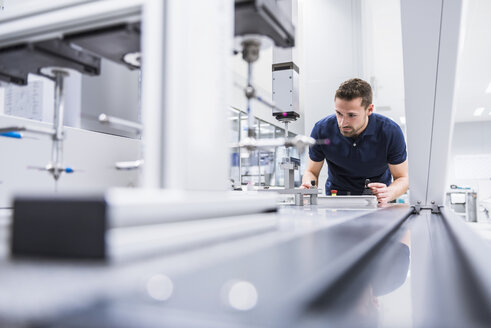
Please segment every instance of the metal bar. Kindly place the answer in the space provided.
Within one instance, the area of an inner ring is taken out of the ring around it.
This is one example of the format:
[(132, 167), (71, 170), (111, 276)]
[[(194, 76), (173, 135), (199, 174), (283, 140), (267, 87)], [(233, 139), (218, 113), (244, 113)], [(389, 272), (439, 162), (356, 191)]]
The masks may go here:
[(163, 1), (147, 1), (143, 7), (142, 18), (142, 32), (141, 45), (142, 51), (145, 55), (145, 61), (142, 65), (141, 71), (142, 79), (142, 92), (141, 96), (142, 122), (144, 128), (142, 136), (142, 142), (145, 146), (143, 156), (145, 166), (142, 171), (140, 186), (144, 188), (161, 188), (165, 186), (164, 179), (166, 168), (163, 159), (166, 146), (165, 141), (164, 103), (164, 99), (167, 94), (164, 76), (164, 70), (167, 66), (168, 59), (164, 50), (167, 41), (166, 30), (166, 7)]
[(67, 8), (59, 8), (25, 17), (5, 22), (1, 22), (2, 28), (0, 31), (0, 45), (4, 46), (26, 42), (38, 41), (58, 37), (63, 33), (69, 33), (81, 31), (91, 28), (103, 27), (123, 22), (135, 22), (141, 19), (141, 7), (145, 1), (141, 0), (121, 0), (117, 1), (97, 1), (71, 6)]
[[(242, 169), (241, 150), (242, 149), (241, 147), (237, 147), (239, 154), (239, 185), (242, 186)], [(239, 111), (238, 122), (238, 138), (237, 143), (239, 143), (241, 138), (242, 128), (242, 112)]]
[(412, 292), (413, 321), (414, 327), (486, 327), (491, 321), (491, 279), (489, 275), (491, 269), (491, 262), (489, 258), (490, 246), (467, 227), (462, 219), (449, 210), (442, 209), (440, 214), (434, 214), (429, 211), (424, 211), (416, 221), (411, 233), (413, 252), (411, 268), (412, 276)]
[(58, 180), (63, 170), (63, 150), (64, 128), (63, 124), (64, 120), (64, 78), (69, 75), (65, 71), (53, 69), (53, 71), (55, 82), (55, 92), (54, 99), (55, 105), (53, 121), (53, 126), (55, 130), (55, 134), (53, 135), (52, 154), (51, 164), (53, 169), (52, 173), (55, 180)]
[[(260, 188), (261, 184), (261, 170), (260, 159), (261, 153), (260, 149), (257, 149), (257, 157), (258, 175), (257, 174), (258, 182), (258, 188)], [(259, 138), (261, 138), (261, 131), (260, 127), (261, 125), (259, 119), (257, 122), (258, 127), (257, 136)]]
[(143, 125), (138, 123), (123, 119), (111, 116), (109, 116), (103, 113), (104, 114), (100, 114), (98, 118), (99, 122), (110, 125), (120, 126), (133, 129), (137, 131), (138, 133), (142, 131), (143, 129)]
[[(276, 186), (277, 177), (277, 173), (276, 168), (279, 163), (277, 163), (277, 149), (275, 149), (274, 152), (274, 159), (273, 157), (274, 163), (272, 176), (273, 182), (273, 186)], [(273, 137), (275, 140), (277, 136), (276, 134), (277, 128), (276, 126), (272, 126), (274, 127), (273, 132)]]
[(32, 126), (12, 126), (10, 127), (6, 127), (0, 128), (0, 133), (16, 132), (21, 131), (31, 132), (36, 133), (50, 135), (54, 135), (56, 131), (52, 128), (47, 128)]
[[(291, 111), (288, 109), (287, 111), (286, 109), (277, 107), (274, 102), (270, 102), (259, 96), (255, 95), (250, 99), (254, 99), (267, 106), (274, 110), (283, 112), (287, 112)], [(240, 84), (236, 82), (234, 82), (233, 86), (241, 90), (243, 90), (247, 87), (245, 87)]]
[(483, 327), (488, 325), (491, 320), (491, 280), (490, 274), (491, 264), (489, 260), (489, 245), (475, 234), (458, 216), (446, 209), (442, 209), (440, 214), (433, 214), (429, 211), (425, 211), (416, 221), (411, 233), (413, 249), (411, 269), (412, 274), (413, 316), (414, 327)]
[[(253, 111), (251, 105), (251, 98), (247, 96), (247, 104), (248, 124), (248, 137), (252, 137), (251, 138), (255, 137), (254, 124), (254, 120)], [(252, 62), (248, 62), (248, 71), (247, 80), (248, 88), (252, 88), (252, 79), (253, 69)]]
[(313, 145), (318, 144), (316, 140), (310, 137), (302, 136), (299, 135), (293, 138), (285, 138), (263, 139), (245, 139), (238, 143), (230, 145), (232, 148), (241, 147), (245, 148), (250, 149), (271, 148), (284, 146), (288, 148), (289, 147), (293, 147), (302, 148)]
[(137, 160), (133, 161), (129, 161), (117, 162), (115, 164), (115, 168), (118, 170), (130, 170), (139, 169), (143, 164), (143, 160)]
[(110, 227), (119, 227), (148, 225), (199, 219), (233, 215), (238, 215), (277, 211), (276, 195), (265, 195), (249, 196), (231, 192), (199, 192), (164, 190), (122, 189), (111, 189), (105, 193), (105, 201), (108, 205), (107, 214)]

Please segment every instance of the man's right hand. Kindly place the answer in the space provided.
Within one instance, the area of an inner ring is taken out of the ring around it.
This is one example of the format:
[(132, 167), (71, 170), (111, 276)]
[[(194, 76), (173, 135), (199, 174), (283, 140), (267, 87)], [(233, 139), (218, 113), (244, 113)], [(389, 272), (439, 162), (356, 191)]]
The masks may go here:
[(307, 168), (303, 174), (301, 189), (308, 189), (312, 188), (312, 182), (313, 180), (315, 184), (318, 184), (318, 177), (323, 165), (323, 161), (319, 162), (316, 162), (312, 161), (309, 157), (308, 161)]
[(309, 189), (315, 187), (316, 183), (316, 181), (317, 180), (313, 179), (312, 180), (311, 179), (309, 183), (308, 181), (302, 183), (302, 186), (301, 184), (300, 189)]
[(301, 184), (300, 189), (310, 189), (312, 186), (310, 182), (305, 182), (307, 183), (302, 183), (302, 186)]

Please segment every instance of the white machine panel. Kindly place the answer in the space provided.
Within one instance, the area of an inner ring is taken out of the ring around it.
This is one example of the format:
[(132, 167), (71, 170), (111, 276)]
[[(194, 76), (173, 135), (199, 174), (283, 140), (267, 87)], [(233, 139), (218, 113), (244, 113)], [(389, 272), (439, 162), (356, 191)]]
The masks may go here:
[[(273, 71), (273, 100), (276, 106), (280, 111), (287, 112), (292, 111), (299, 112), (299, 76), (296, 71), (292, 69), (286, 70)], [(277, 110), (273, 110), (273, 113), (278, 111)]]
[(405, 0), (401, 2), (403, 45), (405, 93), (405, 98), (409, 161), (410, 195), (412, 204), (419, 202), (426, 204), (433, 202), (440, 205), (444, 203), (445, 181), (453, 115), (453, 101), (458, 47), (462, 0), (444, 1)]
[[(64, 154), (64, 164), (68, 167), (72, 168), (76, 171), (70, 174), (62, 174), (56, 186), (59, 192), (82, 190), (89, 190), (93, 191), (102, 190), (114, 186), (136, 186), (138, 183), (139, 171), (117, 171), (114, 166), (115, 162), (135, 160), (140, 158), (140, 140), (120, 137), (67, 127), (65, 131)], [(47, 172), (28, 168), (29, 166), (44, 167), (51, 161), (51, 139), (47, 136), (25, 133), (22, 139), (0, 137), (0, 151), (2, 158), (0, 165), (0, 208), (10, 207), (11, 198), (16, 192), (27, 191), (55, 191), (55, 182), (52, 176)], [(24, 125), (49, 127), (49, 124), (3, 115), (0, 118), (0, 126)]]

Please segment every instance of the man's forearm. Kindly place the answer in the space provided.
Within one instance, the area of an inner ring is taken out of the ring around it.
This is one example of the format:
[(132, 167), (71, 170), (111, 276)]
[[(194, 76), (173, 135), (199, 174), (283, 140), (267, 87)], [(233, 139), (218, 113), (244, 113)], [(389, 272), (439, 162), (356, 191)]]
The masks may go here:
[(395, 179), (388, 187), (392, 192), (392, 200), (396, 199), (400, 196), (404, 194), (408, 189), (409, 181), (408, 177), (402, 177)]
[(314, 180), (316, 181), (316, 185), (318, 185), (317, 180), (318, 182), (318, 176), (316, 176), (313, 172), (309, 171), (305, 171), (302, 180), (302, 184), (305, 184), (310, 185), (312, 180)]

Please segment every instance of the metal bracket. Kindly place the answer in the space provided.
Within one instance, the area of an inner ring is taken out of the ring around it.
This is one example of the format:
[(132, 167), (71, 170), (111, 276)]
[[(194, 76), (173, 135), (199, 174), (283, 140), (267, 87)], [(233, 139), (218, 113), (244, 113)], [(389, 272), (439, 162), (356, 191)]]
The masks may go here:
[(419, 201), (418, 203), (419, 204), (411, 206), (413, 207), (413, 214), (417, 214), (419, 215), (422, 210), (431, 210), (431, 213), (434, 214), (440, 214), (440, 206), (432, 202), (432, 204), (428, 205), (421, 205)]

